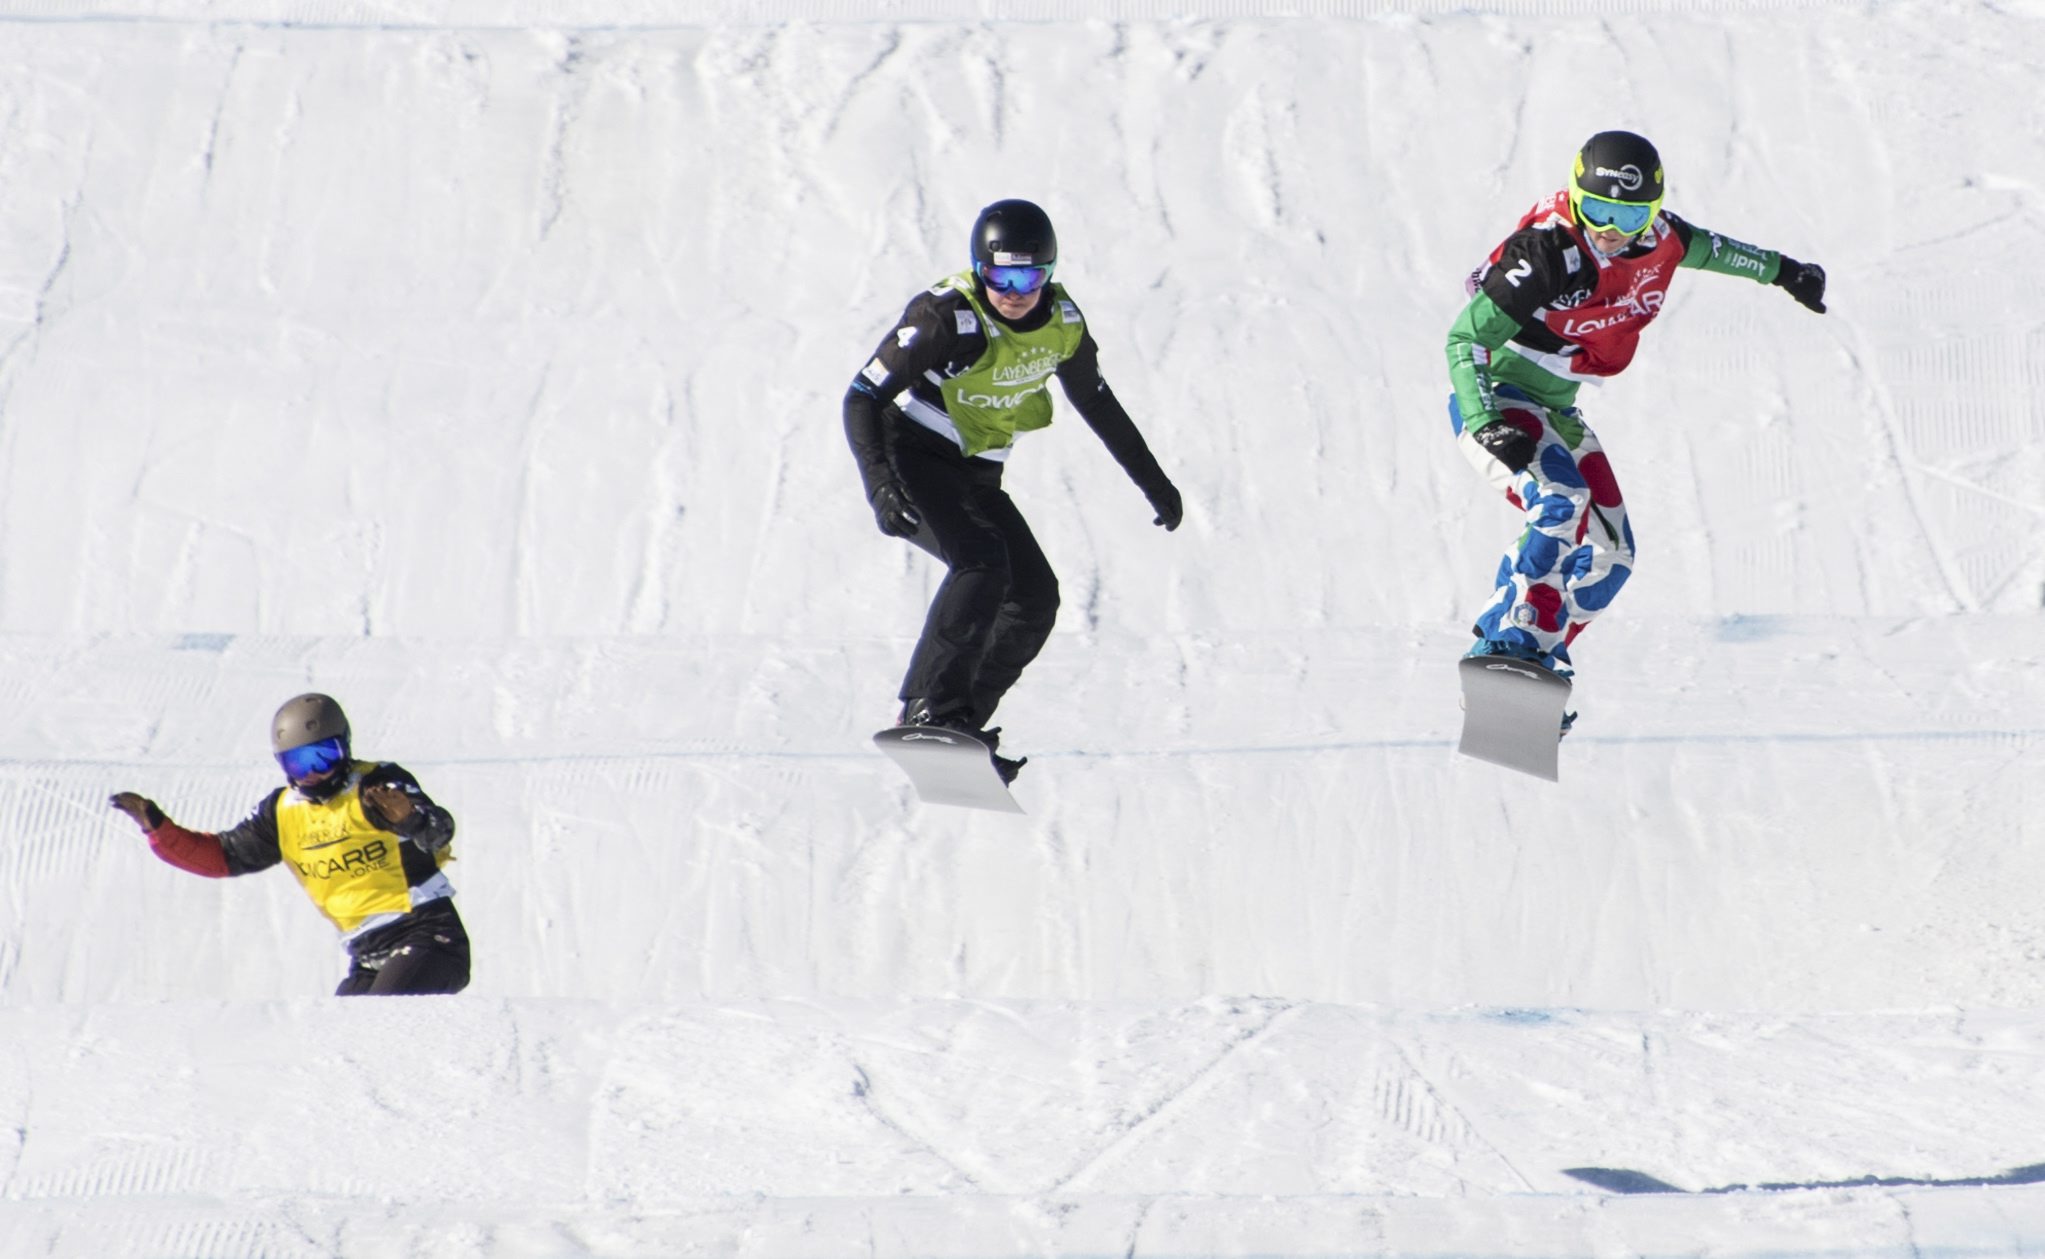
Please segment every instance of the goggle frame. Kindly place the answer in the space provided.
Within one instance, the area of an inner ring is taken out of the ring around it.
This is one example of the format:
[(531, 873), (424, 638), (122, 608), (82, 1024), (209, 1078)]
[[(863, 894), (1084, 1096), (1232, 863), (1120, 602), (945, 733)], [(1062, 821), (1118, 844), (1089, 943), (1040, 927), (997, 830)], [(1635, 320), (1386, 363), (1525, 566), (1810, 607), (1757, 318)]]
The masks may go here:
[(1026, 295), (1038, 292), (1049, 283), (1055, 264), (1035, 265), (1013, 265), (982, 262), (975, 265), (975, 274), (991, 293), (996, 291), (1017, 295)]
[[(1627, 202), (1595, 195), (1573, 187), (1570, 192), (1572, 209), (1578, 222), (1593, 230), (1615, 230), (1628, 237), (1636, 237), (1647, 231), (1660, 213), (1661, 199), (1648, 202)], [(1601, 222), (1586, 210), (1586, 206), (1592, 207), (1605, 216)]]
[(349, 760), (349, 750), (346, 739), (340, 735), (277, 752), (276, 758), (288, 781), (297, 784), (329, 772)]

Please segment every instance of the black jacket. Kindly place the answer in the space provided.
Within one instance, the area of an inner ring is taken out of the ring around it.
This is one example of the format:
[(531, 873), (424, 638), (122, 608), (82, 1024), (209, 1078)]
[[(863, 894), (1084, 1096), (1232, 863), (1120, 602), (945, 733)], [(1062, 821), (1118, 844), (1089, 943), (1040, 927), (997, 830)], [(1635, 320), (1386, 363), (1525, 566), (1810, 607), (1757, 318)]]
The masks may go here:
[[(887, 462), (886, 424), (912, 424), (893, 404), (906, 391), (932, 408), (943, 409), (942, 392), (929, 378), (948, 379), (970, 368), (986, 351), (987, 339), (977, 320), (961, 321), (958, 312), (972, 310), (963, 293), (946, 287), (921, 293), (909, 303), (895, 327), (884, 337), (864, 370), (854, 378), (843, 402), (844, 427), (869, 499), (878, 486), (895, 478)], [(1058, 367), (1056, 374), (1069, 401), (1147, 497), (1170, 490), (1169, 481), (1139, 431), (1099, 371), (1098, 348), (1089, 327), (1075, 353)], [(1040, 327), (1053, 313), (1048, 296), (1014, 326), (1024, 331)]]

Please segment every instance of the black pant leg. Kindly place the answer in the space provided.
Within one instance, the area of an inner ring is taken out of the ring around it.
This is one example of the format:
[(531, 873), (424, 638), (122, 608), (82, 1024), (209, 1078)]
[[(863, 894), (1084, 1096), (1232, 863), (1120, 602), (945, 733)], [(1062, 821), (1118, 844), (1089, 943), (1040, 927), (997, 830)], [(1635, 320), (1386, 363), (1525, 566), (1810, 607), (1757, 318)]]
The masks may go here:
[(400, 923), (377, 932), (373, 945), (360, 951), (346, 976), (334, 992), (336, 996), (453, 994), (464, 989), (470, 980), (470, 941), (450, 899), (431, 902)]
[(404, 945), (389, 958), (377, 973), (366, 995), (440, 995), (458, 993), (467, 987), (470, 977), (470, 957), (465, 941), (460, 949), (429, 945)]
[(966, 459), (953, 450), (933, 449), (928, 442), (911, 438), (896, 442), (890, 452), (897, 475), (922, 518), (927, 550), (932, 548), (949, 569), (934, 597), (899, 693), (902, 699), (929, 698), (935, 711), (971, 708), (976, 673), (989, 647), (1010, 585), (1010, 553), (1001, 526), (989, 515), (988, 503), (1007, 500), (999, 488), (1000, 466), (990, 461)]
[(993, 498), (983, 500), (983, 507), (1003, 536), (1009, 563), (1009, 583), (986, 648), (974, 676), (972, 693), (975, 725), (986, 726), (1002, 698), (1041, 650), (1054, 627), (1061, 599), (1056, 576), (1023, 516), (1007, 494), (997, 488)]

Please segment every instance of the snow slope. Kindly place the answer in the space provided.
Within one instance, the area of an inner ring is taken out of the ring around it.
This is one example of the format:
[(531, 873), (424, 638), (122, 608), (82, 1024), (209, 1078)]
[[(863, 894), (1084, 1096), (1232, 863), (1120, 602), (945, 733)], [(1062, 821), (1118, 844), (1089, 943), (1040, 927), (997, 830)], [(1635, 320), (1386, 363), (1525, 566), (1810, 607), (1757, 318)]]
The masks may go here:
[[(547, 1255), (1992, 1255), (2044, 1253), (2045, 933), (2042, 797), (2045, 275), (2045, 5), (1925, 3), (1218, 4), (442, 3), (13, 0), (0, 10), (0, 906), (0, 1256)], [(1584, 400), (1627, 490), (1642, 563), (1620, 604), (1579, 646), (1581, 712), (1558, 790), (1454, 758), (1453, 659), (1512, 524), (1448, 443), (1441, 345), (1463, 278), (1590, 132), (1616, 125), (1654, 135), (1686, 218), (1827, 265), (1834, 311), (1822, 319), (1744, 281), (1685, 273), (1633, 372)], [(1168, 536), (1081, 423), (1029, 438), (1008, 477), (1064, 580), (1062, 629), (1000, 715), (1028, 768), (1020, 821), (920, 807), (868, 748), (937, 574), (870, 526), (838, 428), (837, 398), (907, 297), (958, 265), (974, 209), (1007, 194), (1046, 204), (1116, 388), (1188, 497), (1187, 525)], [(462, 822), (455, 879), (479, 956), (471, 991), (451, 1000), (339, 1004), (332, 935), (282, 873), (220, 885), (160, 865), (102, 799), (140, 789), (192, 826), (226, 826), (270, 787), (265, 725), (278, 701), (312, 687), (344, 700), (364, 751), (410, 766)]]

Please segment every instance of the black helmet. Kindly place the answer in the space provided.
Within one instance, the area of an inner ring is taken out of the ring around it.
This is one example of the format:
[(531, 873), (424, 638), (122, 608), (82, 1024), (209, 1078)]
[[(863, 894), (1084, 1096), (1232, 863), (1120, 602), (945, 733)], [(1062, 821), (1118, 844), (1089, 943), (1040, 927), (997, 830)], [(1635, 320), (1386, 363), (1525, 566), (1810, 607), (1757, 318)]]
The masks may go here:
[(1665, 195), (1661, 158), (1652, 143), (1639, 135), (1624, 131), (1606, 131), (1595, 135), (1583, 145), (1575, 161), (1572, 202), (1583, 194), (1628, 203), (1659, 203)]
[(1027, 200), (1005, 199), (982, 208), (973, 226), (970, 244), (971, 258), (976, 272), (981, 265), (1050, 267), (1057, 260), (1057, 238), (1049, 216), (1037, 205)]

